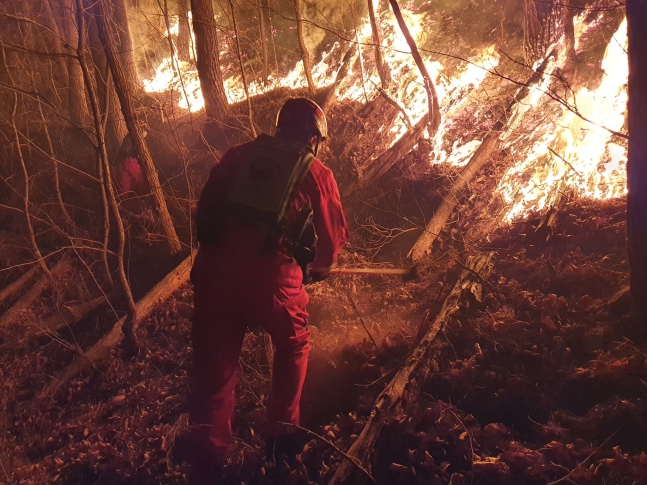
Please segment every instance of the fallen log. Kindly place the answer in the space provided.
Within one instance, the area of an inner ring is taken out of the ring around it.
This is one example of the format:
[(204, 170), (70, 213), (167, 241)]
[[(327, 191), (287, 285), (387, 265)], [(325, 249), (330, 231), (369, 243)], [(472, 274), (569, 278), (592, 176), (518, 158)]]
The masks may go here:
[(95, 311), (109, 303), (110, 299), (117, 296), (115, 292), (83, 303), (69, 307), (65, 307), (55, 315), (42, 321), (33, 323), (25, 328), (20, 332), (7, 338), (8, 342), (0, 347), (0, 352), (4, 350), (15, 350), (24, 346), (32, 339), (43, 335), (55, 333), (64, 328), (70, 328), (82, 321)]
[[(500, 135), (508, 121), (505, 117), (497, 121), (492, 129), (484, 139), (465, 167), (455, 183), (454, 183), (422, 233), (410, 251), (409, 256), (415, 261), (420, 260), (431, 247), (443, 228), (455, 208), (461, 201), (471, 181), (478, 172), (490, 161), (492, 153), (498, 148)], [(530, 87), (539, 81), (549, 65), (557, 56), (557, 48), (553, 48), (551, 52), (519, 91), (508, 105), (505, 112), (507, 117), (513, 112), (515, 107), (527, 97), (530, 92)], [(511, 119), (516, 118), (512, 114)]]
[(38, 273), (41, 268), (39, 265), (34, 265), (30, 270), (25, 273), (16, 280), (1, 290), (0, 291), (0, 306), (6, 301), (10, 299), (17, 293)]
[(347, 76), (354, 53), (357, 47), (356, 44), (352, 43), (344, 55), (340, 67), (337, 72), (335, 79), (325, 97), (321, 105), (322, 110), (326, 112), (331, 105), (336, 101), (337, 95), (337, 90), (342, 80)]
[(383, 429), (398, 415), (404, 394), (413, 374), (424, 361), (424, 359), (436, 336), (451, 315), (459, 309), (459, 302), (465, 290), (471, 292), (477, 300), (481, 302), (482, 292), (482, 283), (487, 280), (494, 268), (493, 253), (469, 257), (458, 280), (446, 298), (440, 311), (417, 346), (413, 350), (403, 365), (384, 390), (378, 396), (368, 421), (357, 439), (346, 454), (354, 460), (344, 459), (327, 485), (339, 485), (345, 483), (359, 484), (365, 481), (364, 475), (358, 475), (356, 468), (359, 464), (369, 469), (374, 453), (374, 449)]
[[(109, 333), (105, 335), (88, 350), (82, 353), (70, 364), (64, 369), (58, 373), (36, 398), (37, 403), (53, 396), (60, 386), (67, 384), (77, 375), (88, 368), (95, 365), (108, 356), (109, 352), (123, 341), (124, 336), (122, 330), (127, 317), (125, 316), (115, 323)], [(159, 282), (142, 298), (136, 303), (136, 311), (138, 318), (143, 319), (151, 313), (158, 302), (166, 300), (176, 290), (188, 280), (194, 257), (195, 251)]]
[(343, 192), (343, 196), (348, 196), (357, 190), (374, 183), (404, 156), (411, 151), (418, 142), (424, 131), (429, 126), (427, 117), (425, 116), (413, 126), (413, 129), (408, 131), (392, 146), (376, 158), (363, 172), (360, 176), (359, 180), (346, 188)]
[(50, 271), (51, 279), (49, 275), (42, 275), (40, 279), (0, 318), (0, 328), (7, 327), (19, 321), (22, 314), (44, 291), (50, 287), (51, 283), (62, 277), (65, 272), (70, 268), (70, 263), (66, 254), (58, 261)]

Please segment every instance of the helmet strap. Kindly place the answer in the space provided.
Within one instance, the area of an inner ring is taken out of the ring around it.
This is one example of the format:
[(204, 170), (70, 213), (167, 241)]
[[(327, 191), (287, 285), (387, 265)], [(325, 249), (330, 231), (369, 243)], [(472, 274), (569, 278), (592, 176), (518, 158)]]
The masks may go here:
[(320, 140), (319, 141), (319, 137), (317, 137), (317, 140), (314, 149), (314, 155), (316, 156), (318, 152)]

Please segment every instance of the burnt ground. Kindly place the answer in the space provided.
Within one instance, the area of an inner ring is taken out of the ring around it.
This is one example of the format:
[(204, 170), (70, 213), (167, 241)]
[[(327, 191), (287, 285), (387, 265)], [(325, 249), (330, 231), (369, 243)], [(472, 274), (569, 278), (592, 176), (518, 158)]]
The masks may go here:
[[(373, 472), (379, 483), (547, 483), (558, 480), (571, 483), (646, 483), (647, 471), (644, 437), (647, 425), (647, 358), (644, 345), (625, 337), (627, 266), (625, 250), (625, 200), (599, 201), (570, 201), (559, 210), (556, 224), (550, 232), (536, 231), (540, 217), (498, 228), (490, 237), (489, 246), (496, 249), (496, 270), (484, 287), (483, 303), (464, 298), (461, 309), (446, 324), (424, 366), (412, 381), (400, 414), (380, 442)], [(157, 309), (142, 327), (147, 335), (146, 350), (131, 361), (115, 350), (109, 362), (77, 378), (45, 407), (37, 409), (25, 404), (61, 365), (62, 343), (53, 342), (22, 355), (2, 355), (3, 410), (2, 471), (6, 483), (183, 483), (186, 479), (186, 400), (191, 370), (189, 333), (192, 289), (185, 285)], [(461, 268), (451, 255), (423, 263), (419, 282), (405, 284), (389, 278), (341, 277), (310, 286), (313, 340), (313, 352), (303, 400), (304, 425), (346, 451), (366, 421), (374, 399), (407, 354), (421, 324), (432, 315)], [(322, 440), (312, 439), (300, 457), (303, 464), (293, 471), (263, 460), (263, 412), (270, 379), (264, 334), (253, 329), (246, 338), (237, 394), (234, 449), (228, 471), (232, 483), (328, 483), (341, 457)], [(351, 249), (344, 255), (344, 264), (360, 264), (364, 257)], [(378, 346), (370, 341), (359, 315)]]

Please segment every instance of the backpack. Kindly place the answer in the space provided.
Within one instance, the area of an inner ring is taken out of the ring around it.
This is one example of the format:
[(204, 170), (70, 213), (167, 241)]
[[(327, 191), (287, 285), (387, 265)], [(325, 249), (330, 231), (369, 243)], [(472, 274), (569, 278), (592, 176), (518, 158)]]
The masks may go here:
[(314, 159), (314, 153), (308, 146), (287, 140), (260, 134), (252, 143), (248, 144), (236, 168), (224, 197), (225, 212), (239, 216), (246, 220), (276, 228), (282, 223), (289, 205), (299, 184), (307, 174)]
[(313, 212), (311, 207), (302, 208), (294, 221), (285, 221), (286, 212), (300, 182), (305, 178), (315, 158), (313, 151), (309, 146), (265, 135), (261, 135), (247, 146), (231, 178), (229, 187), (224, 195), (224, 213), (240, 217), (250, 222), (270, 226), (274, 246), (277, 242), (295, 259), (305, 275), (307, 271), (307, 265), (315, 259), (317, 238), (313, 222)]

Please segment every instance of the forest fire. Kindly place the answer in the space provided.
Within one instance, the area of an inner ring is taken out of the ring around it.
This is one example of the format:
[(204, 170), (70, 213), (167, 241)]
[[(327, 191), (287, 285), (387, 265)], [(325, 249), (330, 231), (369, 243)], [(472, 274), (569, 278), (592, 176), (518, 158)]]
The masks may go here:
[[(600, 68), (604, 74), (598, 87), (592, 90), (585, 87), (574, 87), (574, 96), (565, 98), (560, 105), (547, 93), (538, 98), (522, 116), (532, 117), (538, 111), (548, 114), (548, 118), (536, 127), (526, 138), (516, 137), (509, 150), (524, 161), (510, 168), (503, 178), (497, 190), (510, 206), (504, 218), (509, 221), (533, 211), (539, 211), (551, 204), (560, 192), (572, 192), (579, 197), (605, 199), (626, 195), (626, 147), (619, 138), (612, 142), (614, 132), (621, 132), (625, 122), (627, 95), (626, 87), (628, 74), (626, 49), (627, 41), (626, 19), (610, 39)], [(546, 87), (536, 91), (541, 94)]]
[(361, 1), (191, 0), (5, 0), (0, 3), (0, 351), (0, 483), (23, 485), (368, 485), (556, 485), (647, 485), (647, 215), (645, 134), (647, 130), (647, 2), (640, 0), (365, 0)]

